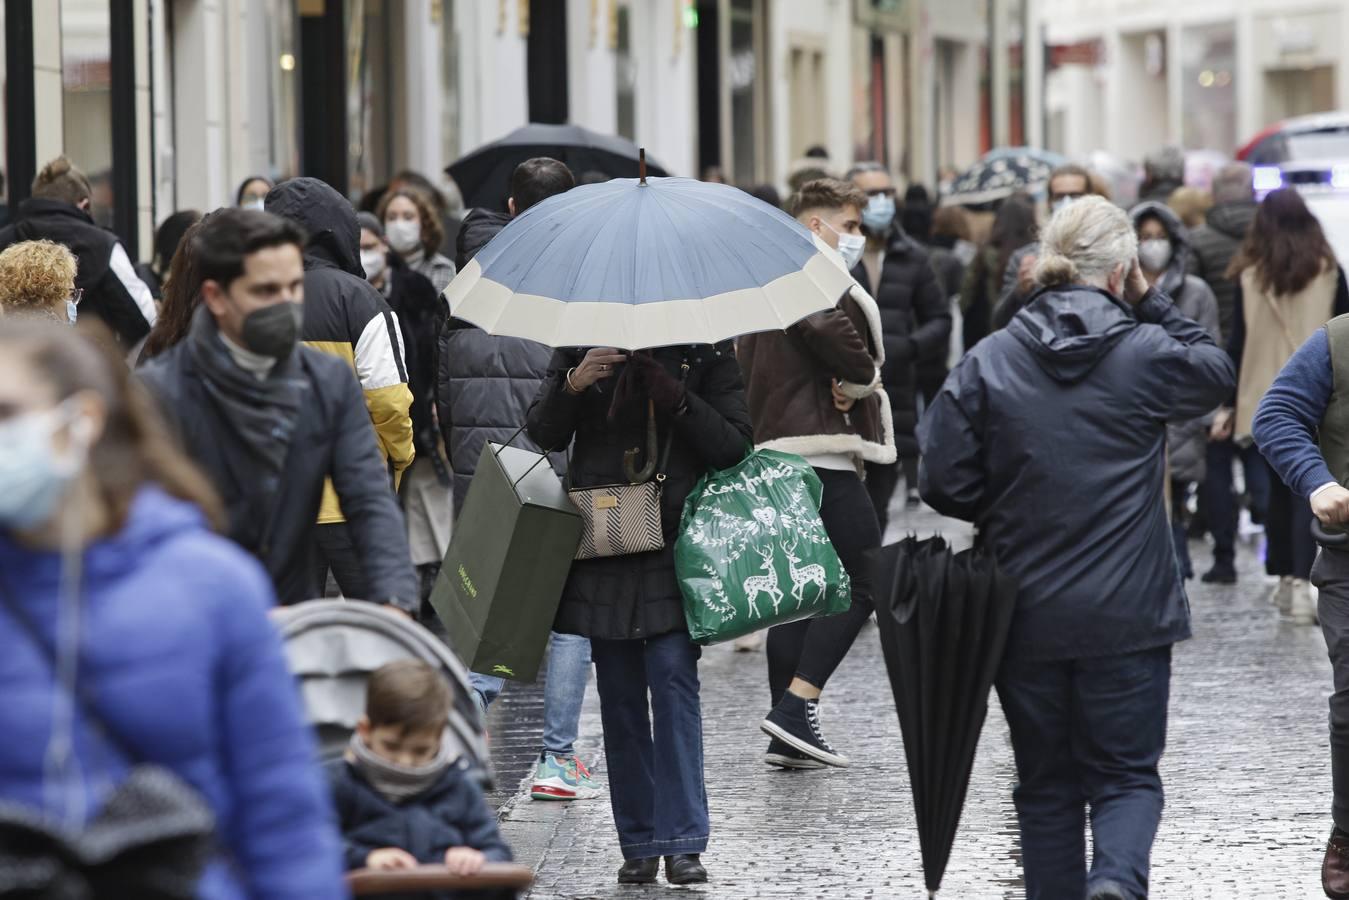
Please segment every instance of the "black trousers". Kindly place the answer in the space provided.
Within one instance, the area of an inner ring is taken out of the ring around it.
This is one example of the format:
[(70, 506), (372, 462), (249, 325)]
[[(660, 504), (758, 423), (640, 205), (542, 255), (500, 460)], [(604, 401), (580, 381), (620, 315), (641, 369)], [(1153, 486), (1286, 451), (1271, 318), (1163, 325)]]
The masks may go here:
[(849, 610), (833, 616), (812, 618), (771, 627), (768, 632), (767, 647), (770, 695), (774, 706), (780, 700), (794, 677), (800, 677), (821, 690), (848, 652), (874, 608), (873, 580), (867, 552), (880, 546), (881, 535), (867, 490), (859, 476), (851, 472), (815, 469), (824, 485), (820, 511), (825, 530), (852, 582), (852, 601)]
[(1329, 721), (1333, 790), (1332, 814), (1335, 824), (1342, 829), (1349, 830), (1349, 552), (1322, 549), (1314, 565), (1311, 580), (1319, 588), (1318, 613), (1333, 672), (1334, 693), (1329, 700)]
[(343, 597), (350, 599), (371, 600), (369, 583), (349, 535), (346, 523), (318, 524), (314, 531), (316, 548), (317, 572), (316, 583), (321, 597), (327, 595), (328, 574), (330, 570)]
[(1290, 576), (1304, 580), (1309, 578), (1316, 555), (1316, 544), (1310, 533), (1312, 515), (1309, 502), (1289, 489), (1278, 475), (1265, 463), (1269, 476), (1268, 504), (1265, 527), (1267, 540), (1266, 569), (1270, 576)]

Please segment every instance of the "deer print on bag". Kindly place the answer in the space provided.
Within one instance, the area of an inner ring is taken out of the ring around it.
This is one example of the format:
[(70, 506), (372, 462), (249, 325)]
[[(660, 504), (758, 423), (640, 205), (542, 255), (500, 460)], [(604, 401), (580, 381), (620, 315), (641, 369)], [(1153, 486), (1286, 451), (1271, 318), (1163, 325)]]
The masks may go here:
[(756, 552), (762, 557), (763, 561), (761, 568), (769, 574), (748, 577), (742, 584), (751, 613), (750, 618), (760, 618), (761, 614), (755, 605), (755, 601), (760, 594), (767, 594), (772, 602), (774, 614), (777, 614), (784, 595), (778, 586), (778, 578), (773, 558), (773, 549), (770, 545), (766, 550), (756, 548)]
[(795, 554), (798, 540), (794, 537), (790, 545), (783, 544), (783, 549), (789, 562), (789, 568), (793, 584), (791, 595), (797, 599), (797, 609), (800, 609), (804, 601), (804, 587), (808, 584), (814, 584), (818, 586), (821, 597), (826, 593), (826, 574), (824, 568), (818, 564), (811, 564), (801, 568), (796, 567), (801, 558)]

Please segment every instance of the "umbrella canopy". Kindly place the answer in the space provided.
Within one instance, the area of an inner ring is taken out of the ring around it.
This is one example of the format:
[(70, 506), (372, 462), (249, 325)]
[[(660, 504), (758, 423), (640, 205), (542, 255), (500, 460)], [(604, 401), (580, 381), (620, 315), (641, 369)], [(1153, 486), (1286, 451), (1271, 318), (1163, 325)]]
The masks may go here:
[(902, 731), (915, 806), (926, 886), (935, 895), (947, 866), (972, 771), (977, 743), (987, 712), (989, 692), (1000, 665), (1015, 606), (1015, 584), (1000, 572), (992, 558), (979, 548), (953, 554), (943, 538), (911, 539), (875, 551), (878, 619), (882, 645)]
[(579, 187), (547, 199), (514, 219), (462, 270), (444, 293), (452, 315), (494, 334), (525, 338), (556, 347), (613, 347), (628, 350), (720, 341), (750, 333), (783, 329), (813, 313), (832, 308), (854, 283), (841, 258), (790, 216), (736, 188), (681, 178), (655, 178), (644, 181), (629, 179)]
[[(446, 171), (460, 187), (466, 206), (505, 211), (511, 175), (518, 164), (533, 157), (545, 156), (560, 160), (578, 176), (589, 171), (598, 171), (610, 177), (632, 177), (638, 174), (639, 147), (623, 138), (599, 133), (574, 125), (529, 124), (475, 150), (448, 166)], [(660, 166), (648, 161), (647, 170), (651, 175), (664, 176), (668, 173)]]
[(1036, 196), (1044, 192), (1053, 169), (1067, 162), (1066, 158), (1052, 152), (1026, 147), (993, 149), (957, 178), (943, 202), (947, 204), (976, 206), (998, 202), (1022, 190)]

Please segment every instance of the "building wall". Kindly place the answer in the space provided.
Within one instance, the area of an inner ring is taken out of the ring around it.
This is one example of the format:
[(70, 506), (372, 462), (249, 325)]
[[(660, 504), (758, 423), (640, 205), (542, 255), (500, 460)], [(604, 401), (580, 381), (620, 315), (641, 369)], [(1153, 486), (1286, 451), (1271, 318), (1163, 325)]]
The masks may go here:
[[(1133, 160), (1164, 142), (1204, 145), (1230, 153), (1260, 130), (1287, 116), (1342, 108), (1349, 103), (1349, 67), (1340, 61), (1349, 47), (1349, 7), (1333, 0), (1144, 0), (1035, 0), (1032, 7), (1032, 33), (1042, 30), (1051, 46), (1100, 41), (1105, 53), (1097, 66), (1068, 66), (1051, 72), (1042, 90), (1027, 91), (1030, 118), (1049, 121), (1049, 147), (1077, 156), (1103, 147)], [(1235, 51), (1230, 60), (1221, 53), (1207, 64), (1203, 49), (1228, 29), (1235, 37)], [(1151, 34), (1160, 40), (1161, 72), (1154, 71), (1159, 53), (1146, 45)], [(1203, 122), (1188, 120), (1199, 113)]]

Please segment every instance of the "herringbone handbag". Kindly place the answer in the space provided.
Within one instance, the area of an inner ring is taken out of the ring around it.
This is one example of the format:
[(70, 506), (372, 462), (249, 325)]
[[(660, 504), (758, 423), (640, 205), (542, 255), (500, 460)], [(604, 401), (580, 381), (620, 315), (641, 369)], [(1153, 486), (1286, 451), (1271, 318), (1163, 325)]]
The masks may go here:
[(634, 554), (662, 549), (665, 544), (661, 520), (662, 475), (660, 480), (637, 484), (620, 484), (569, 491), (569, 496), (583, 518), (584, 529), (576, 560)]

